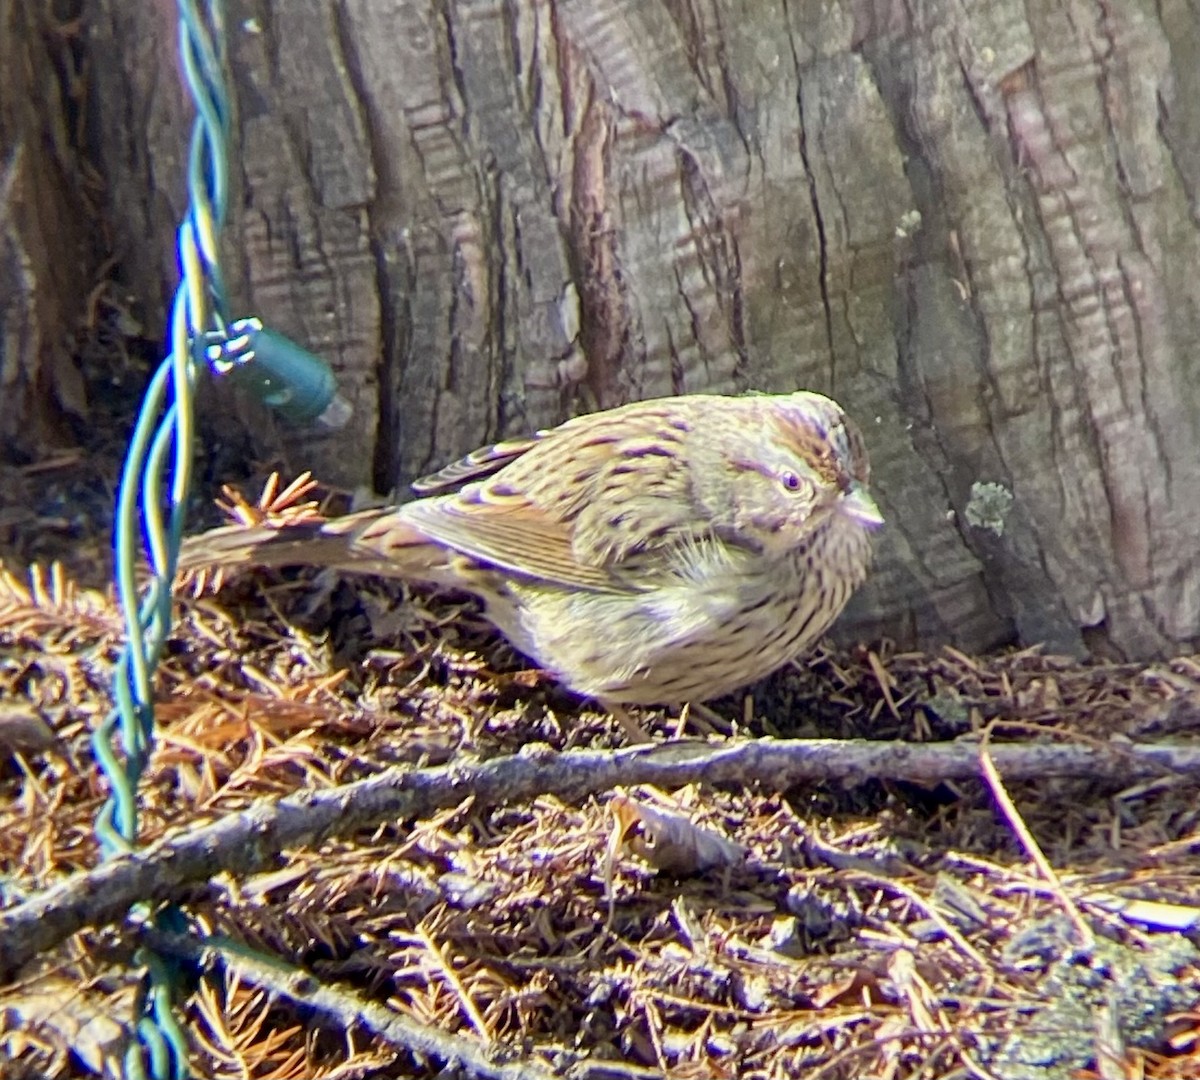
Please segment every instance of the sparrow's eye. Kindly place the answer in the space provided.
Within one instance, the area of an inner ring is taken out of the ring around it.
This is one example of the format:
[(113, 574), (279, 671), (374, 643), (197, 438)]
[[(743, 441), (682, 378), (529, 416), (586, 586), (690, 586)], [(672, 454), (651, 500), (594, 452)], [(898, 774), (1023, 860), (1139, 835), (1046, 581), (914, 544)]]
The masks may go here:
[(780, 475), (780, 480), (785, 489), (792, 493), (800, 490), (802, 486), (802, 482), (799, 476), (795, 472), (789, 471), (785, 471)]

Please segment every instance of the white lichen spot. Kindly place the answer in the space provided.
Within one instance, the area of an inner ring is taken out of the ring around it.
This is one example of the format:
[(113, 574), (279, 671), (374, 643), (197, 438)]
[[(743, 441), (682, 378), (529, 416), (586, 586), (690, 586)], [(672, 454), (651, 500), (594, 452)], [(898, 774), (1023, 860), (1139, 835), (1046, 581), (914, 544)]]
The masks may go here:
[(964, 515), (968, 524), (974, 527), (986, 529), (998, 536), (1003, 536), (1005, 522), (1014, 500), (1012, 493), (1005, 487), (997, 483), (976, 481), (972, 486), (970, 496)]
[(901, 215), (894, 234), (900, 238), (906, 238), (911, 236), (920, 228), (922, 221), (922, 216), (920, 211), (914, 208), (907, 211)]
[(580, 330), (580, 299), (574, 282), (567, 281), (558, 298), (558, 315), (566, 341), (573, 342), (577, 340)]
[(1088, 628), (1100, 626), (1105, 620), (1107, 616), (1105, 598), (1098, 590), (1092, 596), (1087, 606), (1079, 606), (1076, 611), (1076, 617), (1081, 627)]

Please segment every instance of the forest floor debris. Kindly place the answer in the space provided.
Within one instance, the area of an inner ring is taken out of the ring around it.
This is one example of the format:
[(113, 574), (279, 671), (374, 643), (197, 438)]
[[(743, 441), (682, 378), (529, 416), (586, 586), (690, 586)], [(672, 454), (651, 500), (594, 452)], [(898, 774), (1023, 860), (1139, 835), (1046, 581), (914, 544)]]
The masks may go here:
[[(459, 1075), (602, 1077), (796, 1077), (1184, 1078), (1200, 1074), (1200, 808), (1194, 777), (1166, 774), (1125, 783), (1091, 776), (1000, 781), (1017, 817), (1003, 811), (987, 778), (918, 784), (880, 779), (778, 790), (769, 783), (612, 791), (576, 804), (548, 795), (485, 808), (470, 798), (421, 819), (396, 821), (292, 851), (252, 877), (220, 876), (189, 894), (185, 908), (202, 928), (270, 955), (304, 974), (290, 993), (252, 963), (224, 953), (183, 1010), (199, 1075), (253, 1077), (438, 1076), (437, 1055), (468, 1047)], [(556, 749), (620, 747), (624, 736), (606, 715), (523, 666), (467, 600), (365, 579), (293, 571), (244, 573), (179, 601), (175, 631), (158, 672), (157, 747), (140, 788), (142, 843), (243, 812), (256, 800), (342, 785), (392, 767), (487, 761), (539, 744)], [(1102, 745), (1195, 741), (1200, 733), (1200, 657), (1150, 664), (1084, 664), (1027, 650), (993, 656), (899, 653), (887, 646), (823, 649), (682, 730), (713, 742), (757, 736), (886, 740), (917, 745), (960, 739)], [(0, 903), (8, 908), (98, 861), (93, 822), (106, 794), (88, 740), (106, 711), (122, 622), (104, 581), (107, 541), (73, 545), (70, 568), (28, 570), (29, 551), (10, 546), (0, 584)], [(18, 1075), (91, 1076), (120, 1036), (136, 984), (133, 923), (79, 933), (0, 989), (0, 1055)], [(638, 718), (659, 740), (676, 734), (680, 717), (646, 710)], [(368, 1016), (395, 1015), (410, 1034), (392, 1037)], [(315, 987), (340, 999), (340, 1014), (303, 997)], [(702, 872), (686, 873), (690, 846), (713, 855)]]

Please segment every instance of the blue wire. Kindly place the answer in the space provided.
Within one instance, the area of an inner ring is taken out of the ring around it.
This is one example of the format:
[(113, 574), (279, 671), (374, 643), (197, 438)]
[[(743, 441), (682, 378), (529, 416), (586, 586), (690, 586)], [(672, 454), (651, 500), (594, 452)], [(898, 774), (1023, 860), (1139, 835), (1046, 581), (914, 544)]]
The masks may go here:
[[(223, 9), (218, 0), (209, 0), (207, 25), (191, 0), (179, 0), (180, 55), (197, 110), (191, 141), (189, 183), (191, 206), (176, 235), (182, 276), (172, 309), (170, 354), (152, 376), (129, 442), (115, 513), (114, 553), (118, 599), (125, 614), (127, 644), (114, 672), (114, 708), (92, 735), (93, 752), (111, 784), (111, 797), (96, 819), (96, 831), (104, 858), (132, 848), (138, 832), (137, 785), (152, 752), (154, 719), (152, 674), (170, 631), (173, 579), (186, 516), (194, 448), (193, 389), (195, 366), (191, 343), (200, 341), (210, 324), (226, 325), (225, 294), (219, 270), (216, 236), (225, 214), (228, 191), (228, 113), (222, 61), (208, 34), (223, 27)], [(124, 1075), (132, 1080), (184, 1080), (187, 1074), (187, 1038), (171, 1009), (173, 968), (162, 959), (143, 949), (148, 985), (136, 1025), (136, 1037), (124, 1056)], [(154, 578), (140, 601), (136, 570), (139, 540), (147, 552)], [(124, 759), (114, 750), (113, 737), (119, 729)], [(170, 468), (169, 495), (164, 477)]]
[[(126, 646), (115, 666), (113, 684), (114, 707), (92, 734), (93, 753), (111, 786), (111, 796), (97, 816), (95, 828), (103, 859), (134, 849), (138, 831), (137, 786), (152, 753), (154, 728), (153, 674), (169, 634), (172, 612), (172, 585), (184, 528), (194, 460), (194, 381), (210, 333), (224, 341), (231, 322), (216, 242), (226, 215), (228, 191), (229, 96), (225, 80), (224, 4), (219, 0), (208, 0), (206, 21), (194, 0), (178, 0), (180, 57), (196, 110), (189, 147), (188, 208), (175, 237), (181, 273), (171, 312), (170, 351), (151, 378), (130, 439), (115, 510), (114, 560), (117, 595), (125, 617)], [(187, 1074), (187, 1037), (171, 1009), (178, 967), (144, 948), (137, 954), (147, 970), (146, 989), (139, 997), (136, 1037), (124, 1054), (123, 1071), (128, 1080), (184, 1080)], [(266, 371), (298, 387), (306, 408), (325, 409), (334, 392), (319, 397), (330, 377), (319, 361), (286, 342)], [(167, 907), (155, 915), (175, 932), (187, 931), (184, 912)], [(145, 549), (153, 578), (139, 600), (137, 557)], [(123, 759), (113, 746), (119, 731)], [(277, 340), (263, 334), (263, 349)]]

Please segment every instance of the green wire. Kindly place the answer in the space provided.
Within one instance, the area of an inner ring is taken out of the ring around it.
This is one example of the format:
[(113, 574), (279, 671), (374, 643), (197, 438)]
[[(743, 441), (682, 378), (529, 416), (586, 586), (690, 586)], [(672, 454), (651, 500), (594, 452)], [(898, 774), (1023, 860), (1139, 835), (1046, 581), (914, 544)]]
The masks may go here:
[[(190, 144), (189, 181), (190, 208), (177, 233), (181, 278), (171, 314), (171, 352), (152, 376), (130, 439), (115, 511), (114, 557), (117, 595), (125, 615), (127, 644), (114, 670), (114, 708), (92, 734), (93, 753), (111, 784), (111, 797), (96, 819), (96, 832), (105, 858), (134, 847), (138, 826), (137, 784), (153, 747), (153, 673), (170, 630), (173, 578), (183, 531), (192, 476), (195, 441), (193, 391), (195, 364), (191, 348), (211, 323), (225, 325), (225, 294), (218, 261), (217, 236), (228, 198), (227, 97), (221, 53), (213, 46), (208, 27), (218, 34), (224, 24), (222, 4), (209, 0), (207, 25), (192, 0), (179, 0), (180, 53), (197, 111)], [(145, 950), (139, 958), (147, 967), (147, 992), (137, 1010), (136, 1038), (124, 1054), (124, 1075), (131, 1079), (184, 1080), (187, 1074), (187, 1037), (171, 1009), (172, 965)], [(145, 546), (154, 578), (139, 601), (137, 566), (139, 541)], [(113, 743), (118, 729), (124, 753), (122, 762)], [(164, 489), (167, 469), (171, 471), (169, 499)]]
[[(218, 0), (208, 0), (206, 21), (194, 0), (178, 0), (180, 58), (196, 110), (189, 147), (188, 210), (175, 237), (181, 273), (171, 313), (170, 352), (151, 377), (130, 438), (114, 514), (114, 554), (116, 590), (125, 617), (126, 645), (115, 666), (113, 682), (114, 707), (92, 733), (93, 755), (111, 784), (111, 796), (96, 818), (95, 829), (104, 859), (134, 849), (138, 830), (137, 786), (152, 751), (154, 730), (153, 673), (169, 635), (172, 615), (172, 587), (186, 516), (194, 462), (194, 387), (198, 356), (210, 329), (225, 337), (230, 323), (217, 243), (228, 201), (229, 96), (225, 78), (224, 4)], [(148, 971), (135, 1007), (136, 1037), (124, 1052), (123, 1073), (130, 1080), (183, 1080), (187, 1075), (187, 1037), (172, 1010), (173, 989), (179, 982), (175, 965), (145, 948), (137, 955)], [(149, 560), (153, 578), (140, 599), (137, 580), (139, 541)], [(166, 906), (154, 916), (171, 922), (177, 933), (187, 931), (185, 913)], [(124, 757), (114, 747), (118, 730)]]

